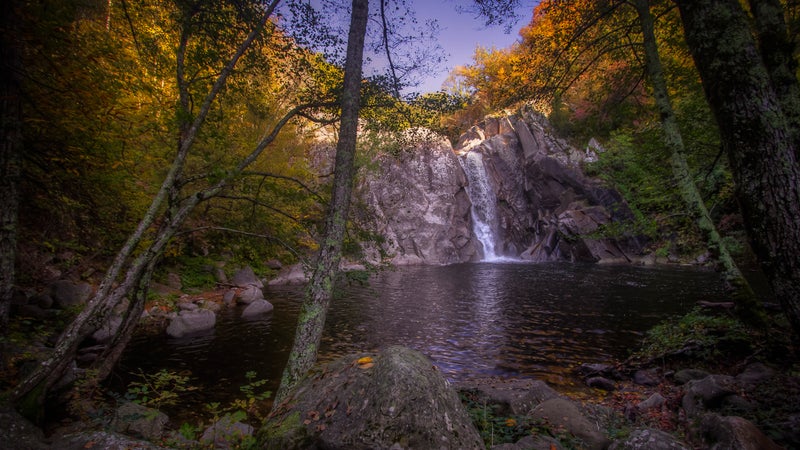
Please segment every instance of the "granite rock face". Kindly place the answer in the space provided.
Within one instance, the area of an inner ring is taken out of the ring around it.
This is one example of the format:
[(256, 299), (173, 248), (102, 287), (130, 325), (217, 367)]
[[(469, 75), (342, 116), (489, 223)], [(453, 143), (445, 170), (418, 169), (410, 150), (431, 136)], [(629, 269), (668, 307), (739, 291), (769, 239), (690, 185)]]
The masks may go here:
[[(393, 264), (448, 264), (496, 258), (507, 258), (534, 261), (629, 262), (640, 255), (643, 244), (634, 236), (618, 239), (603, 237), (603, 229), (611, 224), (632, 219), (633, 215), (619, 193), (599, 180), (584, 175), (582, 165), (595, 159), (599, 144), (580, 150), (555, 137), (545, 118), (532, 113), (524, 115), (485, 119), (483, 123), (463, 133), (454, 150), (447, 140), (429, 132), (409, 140), (405, 147), (391, 154), (379, 153), (362, 175), (356, 190), (355, 220), (362, 228), (383, 237), (384, 242), (373, 244), (367, 254), (376, 261), (383, 252)], [(475, 180), (476, 166), (482, 178)]]
[(422, 132), (419, 136), (414, 136), (413, 147), (404, 149), (395, 155), (381, 154), (373, 161), (375, 168), (367, 172), (357, 188), (356, 196), (362, 207), (357, 209), (357, 221), (366, 229), (383, 236), (382, 251), (386, 253), (393, 264), (451, 264), (477, 259), (477, 247), (472, 230), (470, 216), (471, 203), (465, 189), (466, 179), (457, 157), (446, 139)]
[(641, 252), (642, 244), (634, 236), (620, 240), (603, 237), (602, 229), (609, 224), (633, 219), (633, 215), (618, 192), (606, 186), (602, 181), (584, 175), (582, 165), (596, 159), (595, 146), (582, 151), (555, 137), (544, 118), (532, 112), (521, 117), (487, 118), (482, 129), (473, 129), (462, 138), (455, 150), (464, 159), (471, 153), (480, 153), (496, 204), (493, 220), (494, 236), (493, 246), (498, 256), (534, 261), (629, 262)]

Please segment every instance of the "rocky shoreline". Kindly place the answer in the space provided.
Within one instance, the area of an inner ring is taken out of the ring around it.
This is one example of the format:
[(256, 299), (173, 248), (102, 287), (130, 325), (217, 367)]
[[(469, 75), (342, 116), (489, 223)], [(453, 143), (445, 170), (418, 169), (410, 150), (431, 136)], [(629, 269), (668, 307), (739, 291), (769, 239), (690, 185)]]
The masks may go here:
[[(404, 347), (390, 347), (378, 353), (348, 355), (318, 368), (284, 404), (277, 405), (265, 423), (243, 423), (230, 416), (222, 416), (190, 441), (175, 430), (169, 431), (168, 418), (158, 411), (125, 402), (99, 422), (75, 423), (48, 436), (12, 410), (0, 411), (0, 442), (3, 448), (28, 449), (77, 449), (97, 447), (106, 449), (209, 448), (242, 448), (243, 442), (261, 448), (432, 448), (490, 448), (494, 450), (554, 449), (771, 449), (790, 448), (800, 442), (800, 413), (795, 402), (800, 396), (800, 379), (755, 361), (734, 374), (709, 373), (703, 370), (688, 368), (677, 371), (617, 365), (583, 365), (577, 369), (596, 390), (591, 397), (570, 398), (537, 379), (496, 379), (450, 385), (424, 355)], [(787, 446), (779, 446), (745, 416), (757, 414), (764, 390), (778, 385), (785, 389), (789, 396), (765, 399), (770, 402), (788, 402), (794, 412), (768, 430)]]

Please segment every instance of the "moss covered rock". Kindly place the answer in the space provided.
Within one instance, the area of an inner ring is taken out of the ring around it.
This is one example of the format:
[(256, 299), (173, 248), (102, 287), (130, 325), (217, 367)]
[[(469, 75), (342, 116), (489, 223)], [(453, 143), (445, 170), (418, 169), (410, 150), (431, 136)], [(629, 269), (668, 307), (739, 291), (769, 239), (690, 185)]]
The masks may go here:
[(302, 382), (275, 411), (258, 433), (261, 448), (273, 449), (298, 448), (354, 449), (379, 448), (463, 449), (484, 448), (482, 441), (457, 395), (442, 375), (425, 356), (418, 352), (404, 347), (391, 347), (378, 354), (346, 356), (328, 365)]

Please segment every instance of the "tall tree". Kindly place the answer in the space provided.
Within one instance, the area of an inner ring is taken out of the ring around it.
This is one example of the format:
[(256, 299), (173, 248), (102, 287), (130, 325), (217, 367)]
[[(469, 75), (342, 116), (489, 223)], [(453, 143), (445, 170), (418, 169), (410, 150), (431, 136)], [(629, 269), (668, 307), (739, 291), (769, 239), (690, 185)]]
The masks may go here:
[(337, 143), (333, 191), (326, 218), (325, 227), (315, 268), (306, 290), (306, 294), (301, 308), (293, 345), (275, 400), (278, 405), (315, 362), (326, 318), (330, 305), (342, 255), (342, 249), (349, 212), (355, 168), (354, 164), (358, 127), (364, 45), (369, 12), (369, 0), (353, 0), (345, 66), (344, 85), (341, 101), (341, 113), (339, 139)]
[[(15, 387), (11, 397), (30, 415), (35, 416), (52, 386), (61, 378), (83, 340), (106, 321), (112, 311), (126, 299), (130, 300), (123, 312), (123, 322), (110, 345), (95, 363), (92, 372), (95, 383), (106, 376), (126, 345), (141, 314), (150, 278), (156, 263), (181, 226), (198, 205), (218, 195), (249, 167), (277, 137), (290, 120), (320, 105), (301, 104), (289, 109), (269, 127), (249, 152), (215, 174), (191, 177), (185, 173), (189, 156), (195, 151), (203, 129), (221, 92), (225, 89), (238, 63), (271, 25), (269, 20), (281, 0), (273, 0), (264, 6), (255, 1), (257, 17), (239, 24), (242, 29), (234, 29), (232, 39), (241, 39), (228, 56), (218, 56), (223, 66), (211, 70), (215, 75), (203, 87), (205, 91), (189, 92), (190, 81), (186, 65), (188, 56), (193, 53), (205, 71), (212, 63), (206, 59), (210, 54), (194, 46), (200, 30), (202, 14), (214, 14), (213, 5), (222, 8), (219, 14), (231, 13), (226, 4), (184, 3), (178, 12), (180, 36), (177, 48), (175, 78), (178, 95), (177, 148), (170, 166), (148, 209), (115, 256), (96, 291), (85, 307), (61, 334), (53, 351), (45, 361)], [(207, 79), (195, 75), (195, 79), (205, 84)], [(194, 104), (189, 98), (199, 98), (200, 102)], [(207, 183), (198, 186), (199, 179)], [(244, 3), (236, 5), (247, 7)]]
[(671, 163), (674, 176), (680, 188), (682, 197), (697, 225), (702, 232), (712, 254), (720, 264), (724, 278), (732, 292), (739, 318), (761, 327), (765, 322), (763, 310), (758, 302), (755, 294), (739, 269), (718, 231), (692, 176), (686, 160), (684, 143), (672, 105), (658, 49), (649, 0), (634, 0), (642, 30), (645, 58), (645, 68), (651, 85), (656, 106), (659, 112), (665, 143), (671, 153)]
[(786, 115), (796, 148), (800, 148), (800, 84), (797, 77), (797, 62), (795, 58), (796, 45), (790, 36), (784, 14), (784, 8), (780, 0), (748, 0), (754, 20), (759, 49), (764, 64), (780, 102), (782, 111)]
[(18, 2), (9, 1), (0, 6), (0, 335), (6, 334), (15, 278), (15, 260), (17, 240), (17, 224), (19, 195), (18, 188), (22, 150), (22, 105), (20, 87), (20, 56), (19, 42), (20, 36), (16, 28), (19, 18), (16, 18)]
[(723, 146), (732, 167), (738, 198), (751, 244), (776, 296), (792, 326), (795, 338), (800, 339), (800, 204), (800, 165), (797, 160), (797, 142), (792, 138), (797, 118), (784, 110), (780, 96), (784, 86), (777, 77), (771, 77), (753, 36), (748, 17), (739, 0), (674, 0), (680, 10), (686, 40), (702, 80), (706, 96), (720, 129)]

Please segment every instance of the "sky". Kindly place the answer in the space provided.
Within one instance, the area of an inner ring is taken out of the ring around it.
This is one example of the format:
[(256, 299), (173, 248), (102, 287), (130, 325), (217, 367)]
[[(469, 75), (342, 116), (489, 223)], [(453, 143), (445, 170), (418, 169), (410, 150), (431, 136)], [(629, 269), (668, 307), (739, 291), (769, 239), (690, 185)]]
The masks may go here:
[(454, 67), (471, 63), (475, 48), (479, 46), (487, 48), (505, 48), (520, 39), (518, 31), (530, 22), (534, 6), (539, 1), (531, 0), (521, 0), (521, 5), (517, 10), (518, 19), (509, 33), (505, 33), (504, 26), (485, 26), (483, 18), (477, 17), (473, 14), (458, 11), (457, 5), (467, 6), (472, 0), (409, 0), (414, 6), (419, 23), (432, 18), (437, 19), (441, 28), (439, 43), (447, 55), (447, 60), (441, 69), (441, 73), (432, 73), (427, 75), (423, 83), (415, 90), (421, 92), (431, 92), (439, 90), (449, 73)]

